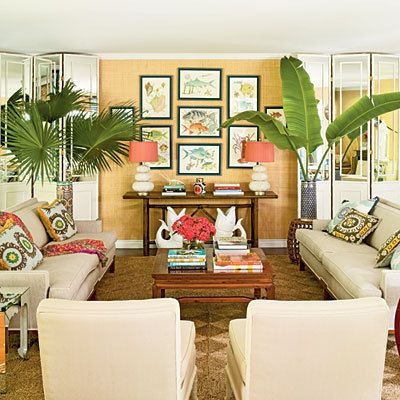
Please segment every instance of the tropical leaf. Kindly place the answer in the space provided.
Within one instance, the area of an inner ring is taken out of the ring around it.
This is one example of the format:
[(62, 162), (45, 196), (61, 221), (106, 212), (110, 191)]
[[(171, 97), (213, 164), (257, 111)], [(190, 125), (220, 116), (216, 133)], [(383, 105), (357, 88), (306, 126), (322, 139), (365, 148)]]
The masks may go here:
[(302, 139), (303, 146), (308, 154), (314, 152), (323, 142), (321, 135), (321, 124), (317, 107), (317, 101), (315, 97), (314, 87), (308, 74), (303, 67), (302, 63), (299, 59), (292, 57), (283, 57), (280, 64), (280, 68), (282, 83), (283, 106), (289, 132), (291, 136), (296, 136)]
[(328, 127), (326, 133), (326, 137), (330, 145), (338, 141), (342, 137), (348, 135), (354, 136), (361, 126), (365, 125), (370, 120), (388, 112), (390, 112), (400, 108), (400, 92), (394, 92), (383, 94), (371, 96), (371, 100), (367, 95), (363, 97), (337, 117)]

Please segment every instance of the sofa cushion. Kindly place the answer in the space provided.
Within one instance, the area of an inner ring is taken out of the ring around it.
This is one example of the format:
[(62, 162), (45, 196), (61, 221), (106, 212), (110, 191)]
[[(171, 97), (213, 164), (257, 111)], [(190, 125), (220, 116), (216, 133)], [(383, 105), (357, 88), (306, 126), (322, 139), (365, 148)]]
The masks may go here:
[[(116, 233), (112, 231), (107, 231), (109, 232), (91, 233), (78, 233), (73, 236), (69, 239), (63, 241), (63, 243), (68, 243), (72, 241), (84, 239), (101, 240), (104, 244), (108, 251), (109, 250), (115, 246), (115, 243), (117, 239)], [(57, 243), (59, 243), (55, 241), (49, 243), (53, 244)]]
[(326, 269), (335, 279), (352, 297), (357, 298), (364, 297), (383, 296), (379, 287), (381, 275), (381, 271), (375, 268), (376, 262), (375, 260), (376, 252), (373, 248), (369, 247), (370, 250), (363, 253), (357, 253), (345, 251), (332, 253), (325, 253), (322, 257), (322, 262)]
[(304, 246), (320, 261), (322, 260), (322, 256), (327, 253), (339, 253), (343, 252), (355, 254), (374, 254), (374, 258), (376, 255), (376, 250), (365, 244), (356, 245), (340, 240), (321, 231), (302, 229), (298, 229), (296, 232), (296, 239)]
[(245, 343), (246, 323), (246, 319), (236, 319), (230, 321), (229, 328), (229, 335), (231, 348), (233, 352), (243, 383), (245, 382), (246, 367), (245, 352)]
[(99, 263), (98, 257), (96, 255), (79, 253), (81, 254), (71, 254), (52, 257), (46, 257), (41, 265), (36, 268), (36, 270), (45, 270), (49, 272), (50, 287), (49, 298), (69, 299), (73, 299), (90, 272), (96, 269)]

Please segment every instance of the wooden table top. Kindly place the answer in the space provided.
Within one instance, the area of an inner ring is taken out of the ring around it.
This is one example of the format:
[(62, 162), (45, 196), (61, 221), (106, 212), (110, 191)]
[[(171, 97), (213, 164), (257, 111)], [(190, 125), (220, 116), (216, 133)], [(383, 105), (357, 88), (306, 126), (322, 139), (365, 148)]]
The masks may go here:
[(150, 192), (148, 196), (139, 196), (137, 192), (132, 191), (128, 191), (123, 195), (123, 199), (156, 199), (171, 200), (178, 201), (182, 199), (194, 199), (198, 200), (205, 199), (209, 200), (210, 199), (233, 199), (231, 198), (240, 199), (251, 199), (255, 198), (260, 199), (277, 199), (278, 195), (272, 191), (267, 191), (265, 195), (255, 195), (255, 193), (251, 191), (244, 191), (244, 195), (225, 195), (215, 196), (212, 191), (208, 191), (203, 195), (199, 195), (195, 194), (189, 190), (185, 196), (163, 196), (161, 191), (154, 191)]
[(251, 251), (257, 253), (260, 257), (264, 267), (263, 272), (216, 272), (213, 268), (213, 248), (206, 248), (207, 269), (199, 270), (177, 270), (169, 271), (167, 263), (168, 249), (158, 249), (154, 262), (152, 276), (156, 280), (170, 281), (183, 280), (198, 281), (214, 279), (231, 281), (232, 280), (238, 281), (259, 280), (266, 281), (264, 280), (272, 281), (272, 268), (270, 264), (267, 260), (263, 251), (259, 248), (252, 248)]

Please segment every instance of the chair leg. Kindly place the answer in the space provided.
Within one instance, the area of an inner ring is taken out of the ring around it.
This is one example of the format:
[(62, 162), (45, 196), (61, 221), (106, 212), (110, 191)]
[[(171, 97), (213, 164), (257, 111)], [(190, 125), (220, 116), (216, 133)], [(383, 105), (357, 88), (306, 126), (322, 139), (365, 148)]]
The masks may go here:
[(113, 260), (109, 267), (109, 273), (114, 273), (115, 271), (115, 255), (113, 259)]
[(299, 261), (299, 270), (301, 271), (305, 271), (305, 268), (306, 266), (304, 262), (300, 256)]
[(191, 392), (189, 399), (190, 400), (198, 400), (197, 393), (197, 372), (196, 374), (193, 383), (192, 389)]
[(233, 392), (228, 375), (225, 371), (225, 375), (226, 389), (225, 400), (231, 400), (233, 396)]

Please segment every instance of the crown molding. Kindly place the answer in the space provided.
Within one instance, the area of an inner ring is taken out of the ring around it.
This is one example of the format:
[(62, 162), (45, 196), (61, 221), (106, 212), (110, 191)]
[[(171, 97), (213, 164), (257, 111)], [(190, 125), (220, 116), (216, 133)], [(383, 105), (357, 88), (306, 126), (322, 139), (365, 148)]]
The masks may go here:
[(100, 59), (109, 60), (120, 60), (139, 59), (143, 60), (183, 59), (201, 60), (210, 59), (222, 60), (223, 59), (257, 59), (261, 60), (266, 59), (279, 59), (288, 53), (98, 53), (96, 54)]

